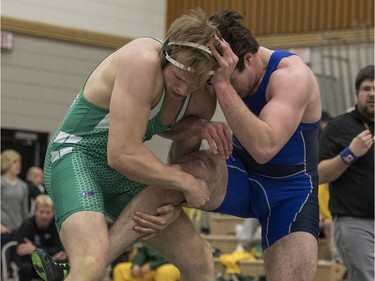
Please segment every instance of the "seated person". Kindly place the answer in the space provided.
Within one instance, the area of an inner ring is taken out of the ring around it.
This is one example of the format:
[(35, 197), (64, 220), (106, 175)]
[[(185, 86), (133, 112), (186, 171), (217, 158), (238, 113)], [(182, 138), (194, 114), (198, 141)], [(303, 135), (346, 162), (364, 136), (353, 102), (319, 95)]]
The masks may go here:
[(126, 262), (117, 264), (114, 269), (113, 276), (115, 281), (180, 281), (180, 274), (179, 270), (156, 251), (144, 245), (137, 244), (130, 258), (131, 262)]
[(18, 232), (18, 243), (15, 260), (19, 268), (19, 273), (20, 281), (29, 281), (34, 278), (37, 278), (38, 276), (33, 267), (31, 257), (31, 253), (37, 248), (42, 248), (56, 261), (63, 262), (67, 262), (67, 256), (64, 250), (54, 223), (54, 209), (53, 204), (49, 196), (45, 194), (42, 194), (36, 197), (34, 215), (31, 217), (26, 219), (21, 225)]
[(338, 255), (337, 250), (334, 244), (333, 233), (333, 225), (332, 216), (328, 206), (329, 202), (329, 183), (319, 184), (318, 195), (319, 206), (320, 222), (319, 224), (320, 230), (319, 238), (326, 238), (326, 248), (324, 252), (325, 256), (324, 259), (330, 260), (334, 260), (338, 261)]
[(45, 194), (46, 192), (44, 185), (44, 175), (43, 170), (39, 167), (35, 166), (31, 166), (27, 171), (26, 177), (26, 181), (28, 185), (29, 191), (29, 204), (30, 212), (31, 216), (34, 212), (35, 206), (35, 199), (37, 196), (41, 194)]

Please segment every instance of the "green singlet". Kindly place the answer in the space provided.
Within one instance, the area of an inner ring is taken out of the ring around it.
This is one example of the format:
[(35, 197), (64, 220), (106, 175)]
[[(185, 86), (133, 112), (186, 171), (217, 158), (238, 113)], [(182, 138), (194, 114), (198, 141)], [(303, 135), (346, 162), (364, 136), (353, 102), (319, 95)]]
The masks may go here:
[[(81, 211), (97, 211), (115, 219), (131, 199), (146, 186), (129, 179), (110, 167), (107, 162), (107, 150), (109, 119), (109, 110), (97, 107), (83, 97), (83, 87), (69, 110), (58, 130), (52, 139), (48, 147), (44, 168), (46, 188), (54, 203), (56, 224), (59, 231), (63, 221), (72, 214)], [(163, 132), (169, 129), (160, 122), (159, 113), (165, 94), (164, 92), (157, 105), (151, 109), (144, 141), (151, 139), (153, 135)], [(188, 95), (185, 99), (176, 118), (175, 124), (183, 117), (188, 106), (191, 95)]]

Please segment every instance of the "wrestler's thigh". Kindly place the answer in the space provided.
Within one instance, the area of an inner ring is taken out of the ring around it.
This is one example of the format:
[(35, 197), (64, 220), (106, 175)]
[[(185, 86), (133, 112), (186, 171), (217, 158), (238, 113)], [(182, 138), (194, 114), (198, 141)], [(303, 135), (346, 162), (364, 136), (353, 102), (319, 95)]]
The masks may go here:
[(51, 165), (51, 183), (48, 191), (53, 201), (54, 205), (55, 217), (58, 230), (60, 230), (62, 224), (68, 217), (77, 212), (84, 211), (92, 211), (104, 213), (104, 202), (101, 188), (98, 182), (97, 176), (94, 170), (89, 168), (85, 159), (81, 154), (72, 153), (65, 156)]
[(311, 186), (311, 183), (308, 177), (301, 173), (292, 177), (278, 178), (267, 177), (253, 173), (249, 173), (249, 177), (252, 183), (252, 187), (251, 200), (254, 211), (262, 226), (262, 246), (264, 250), (285, 236), (293, 232), (301, 231), (311, 233), (317, 240), (319, 229), (319, 213), (316, 187)]
[(109, 194), (104, 194), (105, 213), (107, 216), (113, 220), (116, 220), (117, 218), (123, 210), (129, 203), (134, 197), (126, 192), (121, 193)]
[(94, 260), (100, 260), (100, 264), (104, 266), (106, 263), (109, 244), (107, 225), (104, 215), (102, 213), (89, 211), (81, 211), (73, 214), (66, 219), (62, 224), (60, 235), (61, 240), (69, 257), (72, 269), (76, 272), (83, 270), (88, 270), (85, 268), (85, 259), (90, 258)]
[(195, 177), (205, 180), (211, 193), (210, 201), (205, 205), (203, 209), (207, 211), (211, 211), (219, 207), (223, 201), (225, 196), (228, 182), (228, 171), (227, 166), (225, 160), (221, 159), (219, 155), (215, 155), (209, 150), (202, 150), (189, 154), (182, 158), (178, 163), (178, 165), (183, 171), (192, 175)]
[(182, 212), (179, 218), (169, 226), (159, 235), (151, 239), (144, 242), (146, 244), (152, 247), (164, 256), (179, 269), (185, 277), (187, 273), (190, 276), (202, 276), (201, 280), (209, 280), (203, 277), (208, 275), (206, 274), (214, 275), (213, 270), (213, 263), (211, 250), (207, 243), (195, 229), (190, 220), (184, 212)]
[(312, 234), (305, 232), (294, 232), (282, 238), (274, 244), (266, 249), (263, 255), (267, 281), (313, 281), (315, 276), (317, 263), (317, 256), (318, 246), (316, 238)]
[[(225, 196), (220, 203), (220, 205), (212, 211), (214, 212), (247, 218), (252, 217), (256, 217), (253, 211), (252, 200), (252, 190), (253, 188), (251, 183), (249, 180), (249, 176), (244, 164), (236, 151), (233, 152), (230, 158), (226, 160), (225, 169), (227, 176), (226, 186), (224, 192)], [(254, 204), (259, 205), (258, 200)]]

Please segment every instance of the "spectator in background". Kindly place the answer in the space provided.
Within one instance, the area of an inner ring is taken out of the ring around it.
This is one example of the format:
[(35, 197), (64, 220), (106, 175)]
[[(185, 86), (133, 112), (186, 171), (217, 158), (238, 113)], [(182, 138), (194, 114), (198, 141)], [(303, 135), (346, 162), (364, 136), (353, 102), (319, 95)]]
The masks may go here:
[(239, 239), (239, 242), (237, 246), (237, 250), (249, 251), (252, 245), (253, 244), (260, 243), (261, 241), (261, 234), (260, 236), (261, 228), (258, 219), (254, 218), (246, 218), (241, 226), (239, 233), (236, 233)]
[(320, 221), (319, 226), (321, 231), (319, 237), (321, 238), (325, 238), (326, 243), (326, 247), (324, 259), (331, 260), (337, 260), (337, 255), (336, 248), (334, 243), (333, 234), (333, 226), (332, 217), (331, 213), (329, 209), (329, 183), (324, 183), (319, 185), (318, 196)]
[(21, 156), (16, 150), (6, 149), (1, 154), (1, 246), (4, 246), (8, 242), (17, 240), (17, 234), (16, 232), (21, 224), (28, 216), (28, 185), (18, 177), (21, 171)]
[[(323, 183), (319, 185), (318, 193), (319, 209), (320, 221), (319, 226), (321, 231), (319, 237), (321, 238), (325, 238), (326, 244), (326, 250), (324, 253), (327, 255), (323, 258), (330, 260), (334, 260), (337, 259), (336, 249), (334, 245), (333, 234), (333, 228), (332, 217), (328, 207), (329, 201), (329, 183)], [(319, 137), (328, 124), (332, 118), (327, 111), (322, 111), (322, 121), (320, 125), (319, 133)]]
[(18, 231), (18, 244), (16, 252), (16, 262), (19, 268), (19, 273), (20, 281), (29, 281), (38, 276), (35, 270), (34, 270), (31, 258), (31, 253), (37, 248), (42, 248), (47, 251), (50, 256), (56, 261), (62, 262), (67, 261), (67, 256), (64, 250), (54, 223), (54, 210), (52, 201), (49, 196), (45, 194), (41, 194), (36, 197), (35, 202), (35, 209), (33, 217), (29, 217), (23, 222)]
[(131, 262), (120, 263), (115, 266), (114, 271), (114, 281), (180, 281), (180, 274), (178, 269), (174, 265), (170, 263), (162, 256), (156, 251), (144, 245), (138, 245), (134, 250), (133, 254), (133, 258), (130, 258)]
[(369, 65), (359, 71), (355, 83), (357, 103), (354, 110), (331, 120), (322, 133), (319, 143), (320, 149), (319, 156), (320, 160), (318, 168), (321, 183), (330, 182), (330, 195), (329, 208), (333, 217), (335, 243), (338, 250), (348, 271), (348, 281), (374, 281), (374, 136), (374, 65)]
[(26, 180), (28, 184), (29, 190), (29, 200), (30, 214), (34, 214), (35, 204), (35, 199), (38, 195), (46, 193), (45, 187), (44, 186), (44, 182), (43, 171), (40, 167), (34, 166), (33, 166), (28, 169), (26, 176)]
[(332, 119), (330, 115), (327, 111), (322, 111), (322, 115), (321, 119), (322, 119), (320, 126), (319, 133), (318, 135), (320, 136), (322, 132), (326, 127), (331, 119)]

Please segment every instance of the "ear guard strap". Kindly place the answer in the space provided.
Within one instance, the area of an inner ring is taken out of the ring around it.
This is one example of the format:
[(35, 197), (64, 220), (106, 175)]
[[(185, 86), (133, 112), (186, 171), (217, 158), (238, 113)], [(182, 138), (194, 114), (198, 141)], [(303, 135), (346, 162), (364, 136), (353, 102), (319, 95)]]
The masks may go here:
[[(177, 61), (170, 57), (171, 51), (170, 45), (171, 47), (172, 45), (179, 46), (185, 46), (199, 49), (212, 55), (212, 54), (209, 48), (200, 44), (195, 43), (191, 42), (170, 42), (166, 40), (163, 45), (163, 49), (165, 54), (165, 58), (171, 63), (181, 69), (186, 70), (190, 72), (194, 72), (194, 69), (183, 64)], [(209, 71), (208, 75), (213, 75), (215, 71)]]
[(178, 42), (180, 41), (175, 42), (171, 41), (173, 42), (168, 42), (168, 46), (172, 46), (174, 45), (181, 46), (185, 46), (199, 49), (203, 51), (208, 53), (208, 54), (212, 55), (212, 54), (209, 48), (203, 45), (197, 43), (189, 42)]

